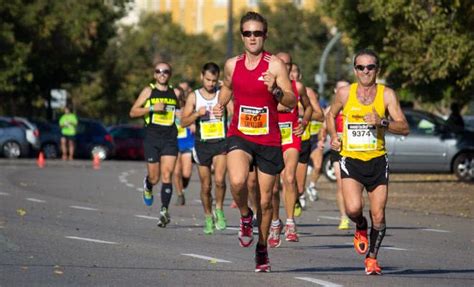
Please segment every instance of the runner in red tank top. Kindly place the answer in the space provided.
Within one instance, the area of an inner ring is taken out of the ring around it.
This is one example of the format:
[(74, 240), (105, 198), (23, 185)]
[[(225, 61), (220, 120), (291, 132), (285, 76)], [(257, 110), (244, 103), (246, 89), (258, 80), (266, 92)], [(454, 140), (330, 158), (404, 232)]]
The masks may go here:
[[(305, 129), (311, 117), (312, 111), (306, 92), (304, 85), (296, 81), (292, 81), (293, 90), (298, 100), (300, 100), (304, 109), (304, 116), (301, 125), (298, 120), (299, 111), (298, 106), (292, 109), (288, 108), (282, 104), (278, 105), (278, 115), (282, 140), (282, 148), (285, 167), (281, 174), (283, 181), (283, 193), (285, 200), (285, 208), (287, 216), (285, 231), (286, 241), (297, 242), (298, 240), (294, 218), (295, 205), (297, 198), (297, 190), (295, 177), (296, 175), (296, 169), (301, 148), (301, 136)], [(270, 229), (269, 242), (270, 247), (277, 247), (281, 244), (280, 235), (283, 225), (279, 217), (280, 196), (277, 182), (273, 189), (273, 202), (272, 225)], [(286, 64), (288, 75), (291, 67), (291, 56), (287, 53), (277, 53), (277, 56)]]
[(225, 63), (223, 84), (219, 97), (218, 103), (214, 108), (214, 114), (218, 116), (222, 115), (224, 106), (230, 101), (233, 92), (234, 106), (234, 112), (227, 140), (228, 147), (227, 164), (232, 194), (241, 214), (239, 238), (241, 247), (249, 247), (253, 241), (252, 211), (248, 206), (248, 192), (246, 186), (250, 169), (253, 165), (257, 170), (257, 179), (260, 195), (259, 209), (259, 237), (255, 255), (256, 265), (255, 272), (270, 272), (270, 267), (267, 249), (267, 241), (272, 213), (271, 203), (272, 197), (272, 188), (275, 181), (275, 177), (283, 168), (283, 162), (277, 118), (277, 107), (278, 101), (288, 107), (293, 108), (296, 102), (284, 63), (280, 59), (265, 52), (263, 48), (267, 33), (267, 23), (264, 17), (254, 12), (248, 12), (241, 18), (240, 25), (241, 38), (244, 44), (245, 51), (244, 55), (231, 58)]

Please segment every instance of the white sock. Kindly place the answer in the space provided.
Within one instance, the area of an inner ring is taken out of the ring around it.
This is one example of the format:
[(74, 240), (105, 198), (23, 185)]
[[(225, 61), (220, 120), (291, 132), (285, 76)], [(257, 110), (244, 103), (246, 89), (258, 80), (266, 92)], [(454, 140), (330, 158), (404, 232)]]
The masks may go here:
[(286, 224), (289, 225), (294, 225), (295, 224), (294, 219), (287, 218), (289, 219), (286, 220)]
[(277, 220), (272, 220), (271, 226), (272, 225), (274, 227), (278, 227), (280, 224), (280, 220), (279, 219)]
[(310, 188), (314, 188), (315, 187), (315, 183), (314, 182), (310, 182), (309, 187)]

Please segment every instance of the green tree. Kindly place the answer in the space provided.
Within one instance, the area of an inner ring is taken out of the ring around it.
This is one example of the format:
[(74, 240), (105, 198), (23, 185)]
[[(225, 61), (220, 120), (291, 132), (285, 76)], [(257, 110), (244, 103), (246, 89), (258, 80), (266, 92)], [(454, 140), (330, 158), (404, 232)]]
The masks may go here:
[(113, 122), (120, 121), (128, 121), (128, 114), (131, 106), (143, 88), (153, 81), (153, 62), (158, 59), (166, 61), (172, 65), (173, 73), (171, 83), (176, 84), (182, 79), (199, 80), (201, 67), (207, 62), (213, 61), (222, 67), (224, 58), (224, 50), (223, 45), (216, 44), (207, 35), (187, 35), (181, 27), (173, 22), (170, 14), (148, 14), (141, 15), (139, 23), (135, 26), (129, 26), (121, 27), (121, 31), (110, 45), (103, 62), (104, 68), (102, 72), (105, 102), (107, 102), (107, 106), (102, 113), (108, 115), (107, 121)]
[(98, 70), (98, 63), (110, 39), (115, 33), (114, 22), (124, 14), (126, 0), (109, 1), (97, 0), (88, 0), (80, 1), (66, 0), (62, 1), (46, 0), (29, 1), (23, 0), (3, 1), (0, 7), (0, 16), (2, 20), (0, 27), (0, 50), (3, 56), (0, 60), (0, 94), (3, 100), (14, 99), (14, 105), (8, 106), (2, 111), (7, 113), (32, 115), (35, 111), (29, 108), (32, 103), (42, 103), (41, 99), (49, 99), (51, 89), (80, 84), (84, 74), (91, 73)]
[(391, 85), (402, 90), (401, 94), (408, 99), (414, 99), (421, 103), (448, 103), (455, 101), (463, 105), (471, 100), (474, 93), (474, 28), (474, 3), (470, 0), (457, 0), (453, 1), (433, 0), (414, 1), (406, 0), (387, 1), (379, 0), (360, 0), (356, 1), (348, 0), (335, 1), (323, 0), (323, 5), (326, 11), (335, 19), (337, 27), (346, 32), (351, 39), (351, 47), (356, 50), (366, 47), (371, 47), (380, 53), (384, 70), (383, 75)]

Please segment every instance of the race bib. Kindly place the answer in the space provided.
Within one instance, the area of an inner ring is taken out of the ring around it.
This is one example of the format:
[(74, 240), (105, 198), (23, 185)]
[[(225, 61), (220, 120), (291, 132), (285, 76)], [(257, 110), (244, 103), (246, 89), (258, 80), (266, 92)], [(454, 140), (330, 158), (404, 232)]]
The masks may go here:
[(309, 127), (310, 125), (310, 134), (311, 136), (316, 135), (317, 135), (321, 128), (322, 124), (321, 122), (315, 121), (311, 121)]
[(244, 134), (249, 135), (267, 135), (269, 132), (269, 114), (268, 107), (262, 107), (262, 108), (247, 106), (240, 106), (239, 113), (238, 129)]
[(350, 151), (369, 151), (377, 149), (377, 128), (373, 125), (368, 125), (364, 123), (346, 123), (346, 132), (347, 138), (344, 147), (345, 150)]
[(284, 145), (291, 144), (293, 143), (292, 128), (292, 122), (281, 122), (283, 123), (279, 123), (279, 125), (281, 136), (281, 144)]
[(307, 125), (302, 136), (301, 137), (302, 141), (306, 141), (310, 139), (311, 135), (310, 130), (310, 125)]
[(225, 134), (224, 123), (222, 120), (216, 119), (209, 119), (211, 120), (202, 121), (200, 122), (201, 132), (201, 140), (219, 139), (225, 138)]
[(152, 119), (152, 123), (155, 124), (165, 126), (170, 126), (174, 124), (175, 122), (175, 106), (171, 105), (167, 105), (166, 107), (165, 105), (165, 110), (161, 112), (153, 112)]

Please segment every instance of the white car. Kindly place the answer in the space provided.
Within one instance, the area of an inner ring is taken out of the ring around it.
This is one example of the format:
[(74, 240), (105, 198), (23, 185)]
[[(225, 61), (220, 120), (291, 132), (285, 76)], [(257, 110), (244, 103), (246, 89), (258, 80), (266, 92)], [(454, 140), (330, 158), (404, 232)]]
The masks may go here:
[(41, 145), (40, 144), (39, 130), (36, 125), (25, 118), (21, 117), (15, 117), (2, 117), (2, 119), (6, 120), (18, 126), (22, 127), (25, 131), (26, 137), (28, 142), (33, 150), (39, 150)]

